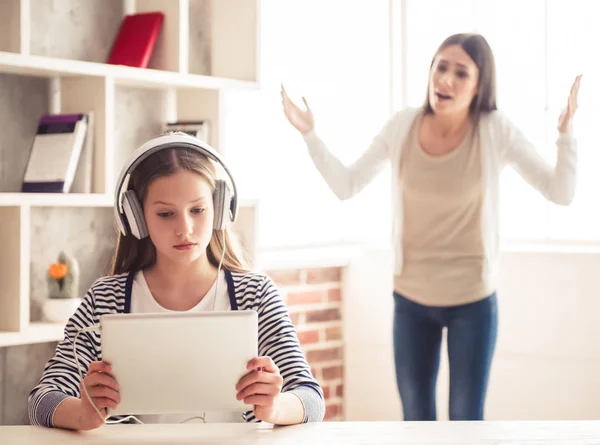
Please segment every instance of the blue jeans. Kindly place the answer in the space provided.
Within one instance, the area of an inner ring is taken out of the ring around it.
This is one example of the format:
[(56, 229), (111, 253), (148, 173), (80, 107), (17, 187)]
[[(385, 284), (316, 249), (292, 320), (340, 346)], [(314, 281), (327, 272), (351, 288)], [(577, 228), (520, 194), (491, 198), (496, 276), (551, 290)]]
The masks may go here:
[(449, 420), (483, 420), (484, 405), (491, 363), (496, 341), (498, 321), (496, 293), (475, 303), (448, 307), (430, 307), (413, 302), (394, 291), (395, 304), (393, 329), (396, 378), (405, 420), (436, 420), (436, 402), (435, 391), (440, 359), (440, 353), (443, 327), (447, 328), (450, 390), (449, 399)]

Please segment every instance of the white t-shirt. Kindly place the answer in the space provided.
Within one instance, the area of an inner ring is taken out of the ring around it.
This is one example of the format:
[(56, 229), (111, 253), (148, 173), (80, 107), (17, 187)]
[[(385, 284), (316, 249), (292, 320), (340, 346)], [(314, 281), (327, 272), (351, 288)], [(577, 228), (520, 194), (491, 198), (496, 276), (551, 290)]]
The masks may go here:
[[(242, 412), (199, 412), (201, 413), (181, 414), (153, 415), (140, 415), (135, 417), (147, 424), (162, 423), (202, 423), (202, 417), (206, 423), (222, 422), (229, 423), (243, 422)], [(151, 293), (142, 271), (136, 274), (133, 283), (131, 297), (131, 313), (164, 313), (177, 312), (165, 308), (158, 304)], [(223, 311), (231, 309), (227, 285), (224, 272), (221, 271), (218, 278), (209, 290), (206, 296), (194, 307), (186, 312), (219, 311)], [(215, 288), (218, 281), (218, 289)], [(215, 296), (215, 290), (219, 293)]]

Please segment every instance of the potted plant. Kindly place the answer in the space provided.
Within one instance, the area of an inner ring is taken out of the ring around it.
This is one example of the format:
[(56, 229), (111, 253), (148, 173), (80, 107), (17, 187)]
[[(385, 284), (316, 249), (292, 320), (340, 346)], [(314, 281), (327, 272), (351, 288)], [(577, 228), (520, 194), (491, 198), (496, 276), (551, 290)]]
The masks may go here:
[(46, 278), (48, 289), (48, 297), (44, 303), (42, 310), (45, 321), (57, 323), (66, 323), (81, 303), (82, 299), (78, 297), (79, 279), (79, 269), (77, 261), (71, 256), (66, 253), (61, 251), (56, 262), (49, 265)]

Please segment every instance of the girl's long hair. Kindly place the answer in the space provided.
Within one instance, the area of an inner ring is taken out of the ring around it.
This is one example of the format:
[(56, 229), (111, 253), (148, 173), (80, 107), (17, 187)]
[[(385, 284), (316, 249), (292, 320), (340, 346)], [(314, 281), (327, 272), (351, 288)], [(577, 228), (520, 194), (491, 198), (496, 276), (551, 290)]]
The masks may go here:
[[(158, 151), (150, 156), (139, 164), (132, 173), (129, 183), (143, 207), (150, 184), (158, 178), (172, 175), (181, 170), (186, 170), (197, 174), (209, 183), (214, 193), (217, 176), (214, 164), (203, 154), (187, 148), (174, 147)], [(125, 236), (119, 233), (115, 251), (110, 268), (110, 273), (114, 275), (143, 269), (153, 266), (156, 262), (157, 256), (156, 249), (149, 236), (140, 240), (130, 233)], [(208, 261), (217, 268), (225, 247), (222, 267), (233, 272), (247, 272), (249, 269), (245, 259), (246, 255), (242, 248), (239, 238), (228, 221), (226, 228), (222, 231), (213, 230), (212, 236), (206, 250)]]

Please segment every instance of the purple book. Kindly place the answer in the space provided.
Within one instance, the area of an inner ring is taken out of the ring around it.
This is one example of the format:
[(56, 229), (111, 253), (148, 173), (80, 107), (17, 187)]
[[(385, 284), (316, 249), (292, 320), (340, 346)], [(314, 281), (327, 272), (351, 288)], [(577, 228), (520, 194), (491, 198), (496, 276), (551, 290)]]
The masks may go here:
[(44, 192), (65, 193), (69, 192), (77, 166), (87, 131), (87, 114), (81, 113), (69, 114), (43, 115), (40, 119), (29, 157), (22, 185), (22, 192)]

